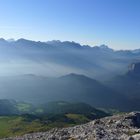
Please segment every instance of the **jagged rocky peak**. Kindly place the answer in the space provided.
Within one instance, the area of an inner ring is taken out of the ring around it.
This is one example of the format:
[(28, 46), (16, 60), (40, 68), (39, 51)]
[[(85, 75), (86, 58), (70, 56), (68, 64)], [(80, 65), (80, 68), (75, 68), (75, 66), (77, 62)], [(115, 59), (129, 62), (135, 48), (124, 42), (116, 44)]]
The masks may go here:
[(107, 45), (103, 44), (99, 46), (100, 48), (105, 49), (109, 49), (109, 47)]
[(0, 43), (2, 43), (5, 42), (3, 43), (7, 42), (4, 38), (0, 38)]
[(73, 127), (64, 128), (60, 129), (56, 128), (46, 132), (41, 132), (37, 133), (27, 134), (23, 136), (14, 138), (9, 138), (4, 140), (20, 140), (18, 139), (25, 140), (69, 140), (140, 140), (140, 112), (130, 112), (132, 113), (127, 113), (116, 115), (109, 117), (107, 117), (100, 119), (95, 120), (86, 124), (80, 125)]
[(94, 46), (93, 49), (100, 50), (107, 52), (113, 52), (115, 51), (107, 46), (108, 45), (103, 44), (99, 46)]

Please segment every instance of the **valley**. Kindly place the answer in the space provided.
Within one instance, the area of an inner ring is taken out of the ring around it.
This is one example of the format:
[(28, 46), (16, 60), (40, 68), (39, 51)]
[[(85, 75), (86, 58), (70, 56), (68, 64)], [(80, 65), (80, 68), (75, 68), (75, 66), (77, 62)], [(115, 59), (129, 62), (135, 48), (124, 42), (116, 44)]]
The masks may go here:
[(0, 138), (10, 137), (23, 135), (27, 133), (44, 132), (49, 130), (53, 128), (63, 128), (73, 126), (80, 124), (86, 123), (90, 121), (95, 119), (100, 118), (111, 115), (111, 112), (110, 114), (105, 112), (98, 109), (96, 109), (87, 104), (83, 103), (71, 103), (62, 101), (52, 102), (35, 106), (28, 103), (22, 102), (18, 102), (11, 100), (0, 100)]

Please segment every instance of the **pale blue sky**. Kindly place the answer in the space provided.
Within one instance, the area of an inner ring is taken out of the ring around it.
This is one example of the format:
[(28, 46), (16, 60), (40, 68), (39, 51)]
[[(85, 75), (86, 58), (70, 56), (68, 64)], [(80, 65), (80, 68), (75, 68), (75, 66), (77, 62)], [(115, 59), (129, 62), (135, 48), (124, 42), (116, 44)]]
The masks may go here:
[(54, 39), (65, 41), (63, 40), (75, 41), (84, 44), (94, 45), (107, 44), (109, 47), (117, 49), (129, 49), (140, 48), (140, 0), (0, 0), (0, 37), (7, 38), (16, 38), (14, 39), (23, 38), (43, 41), (52, 40), (56, 40)]

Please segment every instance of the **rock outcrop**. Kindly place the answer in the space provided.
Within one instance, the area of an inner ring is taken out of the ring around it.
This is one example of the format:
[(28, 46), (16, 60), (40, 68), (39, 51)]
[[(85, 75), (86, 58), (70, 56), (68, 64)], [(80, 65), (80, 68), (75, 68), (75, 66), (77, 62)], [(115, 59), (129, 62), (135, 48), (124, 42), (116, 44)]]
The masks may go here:
[(132, 63), (129, 67), (129, 73), (136, 75), (140, 75), (140, 62), (136, 63)]
[(3, 139), (4, 140), (140, 140), (140, 112), (130, 112), (132, 113), (127, 113), (113, 116), (95, 120), (86, 124), (80, 125), (73, 127), (64, 128), (60, 129), (53, 129), (47, 132), (43, 132), (28, 134), (25, 135), (20, 137), (11, 138)]

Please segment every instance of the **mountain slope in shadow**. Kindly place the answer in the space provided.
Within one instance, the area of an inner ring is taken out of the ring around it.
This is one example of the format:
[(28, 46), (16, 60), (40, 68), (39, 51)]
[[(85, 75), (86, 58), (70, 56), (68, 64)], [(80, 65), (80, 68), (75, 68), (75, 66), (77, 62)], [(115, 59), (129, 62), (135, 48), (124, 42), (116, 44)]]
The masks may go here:
[(1, 77), (0, 80), (1, 98), (8, 98), (12, 99), (21, 100), (37, 103), (41, 102), (56, 101), (60, 100), (69, 101), (83, 102), (87, 103), (96, 107), (110, 108), (114, 108), (121, 109), (126, 99), (124, 98), (126, 97), (121, 94), (119, 94), (116, 92), (97, 81), (83, 75), (74, 74), (70, 74), (57, 78), (48, 78), (39, 76), (31, 75), (14, 76), (8, 77)]
[(125, 95), (125, 96), (128, 100), (129, 103), (128, 108), (131, 110), (139, 110), (140, 106), (140, 101), (139, 103), (140, 97), (140, 64), (139, 62), (137, 63), (132, 63), (129, 67), (128, 72), (126, 74), (117, 76), (112, 79), (108, 82), (107, 83), (108, 87), (109, 87), (118, 92), (121, 94)]

